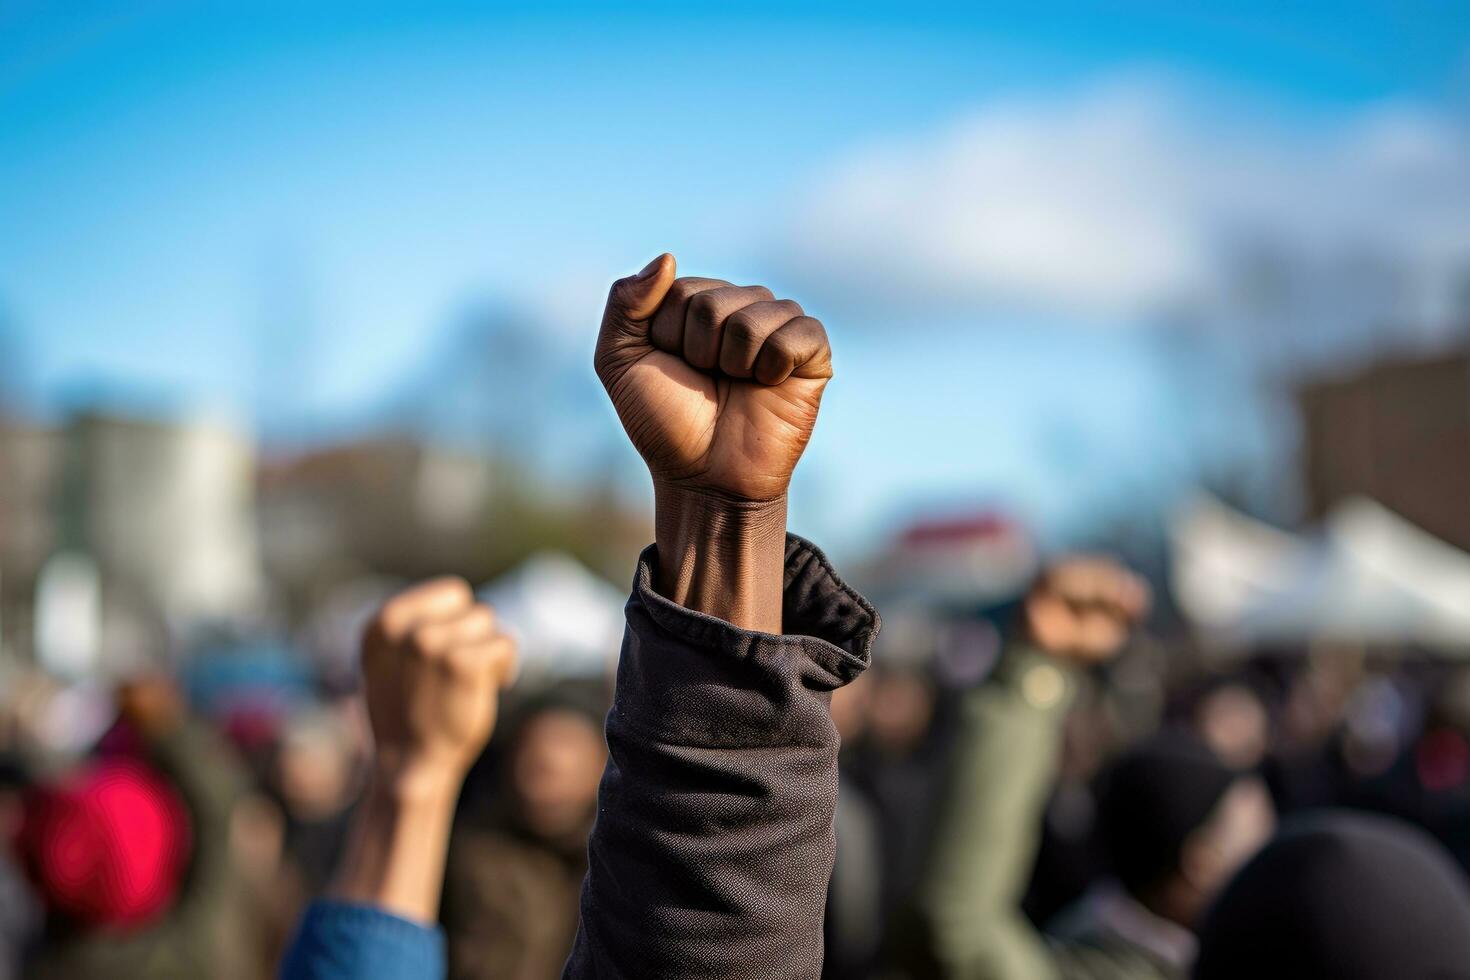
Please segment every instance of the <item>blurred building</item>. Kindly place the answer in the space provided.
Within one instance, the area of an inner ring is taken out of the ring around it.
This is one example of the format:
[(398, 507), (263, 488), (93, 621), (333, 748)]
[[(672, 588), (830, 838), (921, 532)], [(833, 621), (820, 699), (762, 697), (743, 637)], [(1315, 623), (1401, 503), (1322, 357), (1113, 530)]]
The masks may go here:
[(9, 654), (28, 658), (31, 652), (30, 627), (35, 583), (46, 560), (56, 548), (57, 531), (53, 501), (60, 484), (63, 437), (52, 428), (28, 424), (17, 419), (0, 419), (0, 655)]
[(1351, 376), (1310, 381), (1299, 388), (1298, 400), (1303, 420), (1303, 481), (1312, 518), (1320, 518), (1343, 500), (1356, 495), (1368, 496), (1426, 531), (1462, 549), (1470, 549), (1470, 353), (1458, 352), (1433, 357), (1382, 360)]
[(1036, 542), (1022, 525), (1005, 515), (986, 511), (966, 514), (924, 517), (903, 528), (863, 574), (864, 587), (874, 596), (901, 601), (914, 600), (931, 603), (977, 605), (1012, 598), (1021, 593), (1039, 568)]
[(615, 651), (621, 634), (623, 594), (614, 589), (618, 633), (606, 640), (606, 584), (591, 569), (624, 578), (635, 554), (650, 540), (646, 521), (618, 500), (595, 490), (540, 482), (516, 462), (479, 447), (433, 441), (402, 433), (375, 435), (271, 457), (260, 467), (258, 516), (264, 561), (273, 592), (329, 685), (355, 683), (358, 643), (370, 612), (407, 581), (452, 573), (477, 584), (494, 581), (493, 601), (504, 606), (502, 618), (521, 638), (529, 672), (554, 676), (588, 670), (594, 657), (586, 650)]
[(509, 460), (480, 451), (438, 445), (406, 436), (385, 436), (336, 445), (266, 463), (260, 473), (260, 526), (266, 567), (300, 612), (315, 592), (365, 574), (411, 579), (450, 572), (478, 582), (497, 576), (530, 555), (547, 548), (565, 550), (595, 569), (618, 568), (620, 576), (647, 539), (646, 520), (632, 514), (614, 497), (546, 485)]
[(407, 437), (381, 437), (337, 445), (266, 463), (260, 471), (260, 525), (266, 562), (272, 574), (293, 590), (359, 572), (377, 572), (413, 576), (427, 574), (437, 563), (453, 570), (472, 560), (492, 491), (493, 466), (485, 457), (439, 451)]
[[(56, 570), (58, 555), (95, 570), (102, 606), (101, 634), (119, 646), (149, 647), (145, 655), (157, 655), (166, 622), (180, 626), (249, 615), (259, 609), (264, 590), (254, 519), (254, 453), (249, 438), (229, 427), (205, 421), (153, 421), (94, 412), (77, 415), (59, 429), (0, 421), (0, 648), (25, 660), (37, 656), (37, 608), (48, 569)], [(106, 641), (87, 658), (109, 656)]]
[(255, 611), (262, 598), (263, 584), (254, 517), (255, 457), (251, 439), (227, 425), (199, 419), (163, 422), (89, 413), (74, 418), (66, 434), (66, 477), (61, 499), (61, 545), (90, 555), (98, 564), (105, 588), (128, 590), (174, 622), (232, 618)]

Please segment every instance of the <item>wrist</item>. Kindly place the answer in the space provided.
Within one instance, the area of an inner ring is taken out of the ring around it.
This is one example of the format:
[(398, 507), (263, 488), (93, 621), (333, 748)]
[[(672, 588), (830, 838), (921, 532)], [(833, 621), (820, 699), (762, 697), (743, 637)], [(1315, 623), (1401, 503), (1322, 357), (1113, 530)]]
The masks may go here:
[(377, 907), (408, 919), (431, 926), (437, 919), (445, 858), (462, 777), (441, 766), (387, 766), (376, 764), (366, 792), (356, 812), (347, 847), (331, 892), (340, 899)]
[(373, 767), (367, 792), (379, 802), (396, 806), (441, 804), (446, 801), (452, 806), (457, 799), (466, 773), (460, 768), (429, 760), (388, 757), (377, 760)]
[(785, 555), (787, 501), (785, 495), (770, 500), (752, 501), (712, 491), (690, 489), (655, 481), (656, 518), (655, 522), (659, 567), (657, 588), (666, 597), (687, 608), (719, 618), (746, 629), (780, 634)]

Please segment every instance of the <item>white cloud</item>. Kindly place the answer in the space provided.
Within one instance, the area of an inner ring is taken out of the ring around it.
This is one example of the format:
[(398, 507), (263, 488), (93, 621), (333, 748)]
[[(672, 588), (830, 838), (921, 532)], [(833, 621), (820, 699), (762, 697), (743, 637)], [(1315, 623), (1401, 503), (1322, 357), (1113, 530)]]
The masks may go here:
[(1200, 317), (1262, 324), (1400, 321), (1430, 324), (1464, 312), (1463, 296), (1470, 273), (1470, 133), (1447, 119), (1412, 107), (1385, 106), (1339, 118), (1296, 117), (1202, 93), (1176, 81), (1135, 80), (1105, 82), (1061, 97), (997, 99), (937, 132), (859, 150), (814, 184), (791, 226), (787, 255), (798, 269), (863, 301), (911, 300), (916, 294), (964, 309), (1025, 306), (1127, 320), (1186, 310)]

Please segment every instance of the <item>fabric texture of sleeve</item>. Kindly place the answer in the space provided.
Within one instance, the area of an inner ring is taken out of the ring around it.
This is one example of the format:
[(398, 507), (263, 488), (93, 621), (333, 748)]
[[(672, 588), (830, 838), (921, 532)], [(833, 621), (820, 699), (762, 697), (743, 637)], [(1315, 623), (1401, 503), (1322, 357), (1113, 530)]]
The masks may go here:
[(787, 536), (782, 636), (756, 633), (681, 607), (655, 592), (657, 549), (642, 554), (627, 609), (627, 625), (607, 729), (609, 759), (599, 791), (598, 818), (589, 843), (589, 870), (582, 889), (580, 927), (564, 978), (816, 978), (822, 969), (825, 895), (833, 864), (838, 738), (829, 713), (830, 694), (865, 669), (880, 621), (872, 606), (840, 580), (821, 552), (801, 538)]
[(283, 980), (440, 980), (446, 975), (444, 940), (439, 928), (425, 926), (371, 906), (319, 899), (311, 904), (283, 959), (280, 975)]

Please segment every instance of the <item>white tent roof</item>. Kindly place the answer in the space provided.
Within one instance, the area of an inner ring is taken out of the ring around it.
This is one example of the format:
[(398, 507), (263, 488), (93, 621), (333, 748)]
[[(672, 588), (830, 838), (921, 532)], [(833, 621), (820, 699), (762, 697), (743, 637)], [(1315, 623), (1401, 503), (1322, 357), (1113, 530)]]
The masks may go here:
[(1314, 535), (1291, 535), (1250, 518), (1211, 498), (1199, 498), (1178, 515), (1171, 528), (1174, 594), (1183, 610), (1207, 636), (1222, 644), (1332, 640), (1376, 644), (1417, 644), (1470, 653), (1470, 556), (1430, 535), (1375, 502), (1360, 497), (1338, 506)]
[(536, 554), (480, 590), (480, 597), (494, 607), (499, 622), (518, 642), (522, 673), (561, 676), (587, 676), (604, 674), (616, 661), (624, 628), (625, 595), (567, 554), (547, 551)]

